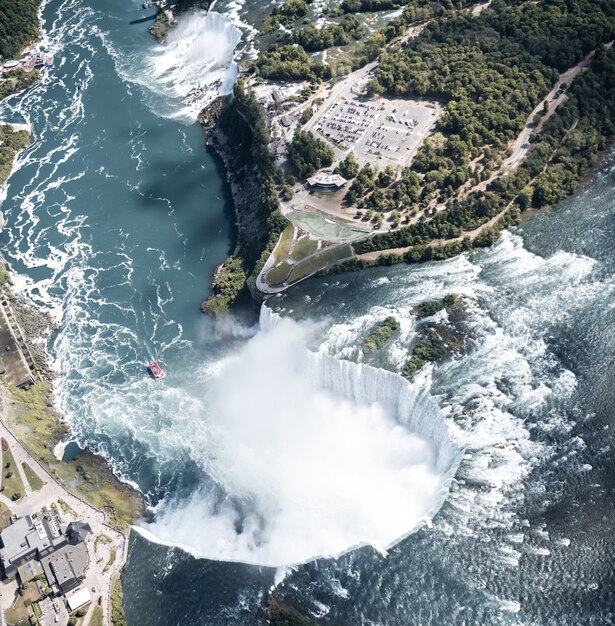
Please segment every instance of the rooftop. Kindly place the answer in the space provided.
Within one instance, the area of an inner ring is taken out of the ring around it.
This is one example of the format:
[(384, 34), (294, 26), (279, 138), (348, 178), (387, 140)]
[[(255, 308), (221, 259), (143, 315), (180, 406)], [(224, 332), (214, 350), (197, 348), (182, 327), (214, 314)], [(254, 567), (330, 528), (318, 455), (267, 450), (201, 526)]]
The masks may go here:
[(86, 544), (82, 542), (75, 545), (69, 544), (62, 546), (49, 555), (41, 559), (46, 576), (51, 585), (54, 580), (63, 592), (69, 591), (79, 585), (84, 576), (89, 564), (89, 557)]
[(10, 564), (18, 561), (29, 555), (34, 555), (37, 551), (42, 551), (48, 548), (52, 545), (51, 541), (42, 523), (38, 521), (34, 523), (29, 515), (18, 519), (0, 533), (0, 538), (3, 547), (0, 550), (0, 560), (5, 567)]
[(310, 186), (334, 187), (340, 188), (346, 184), (347, 180), (340, 175), (323, 172), (319, 172), (306, 180)]
[(72, 612), (76, 610), (87, 603), (91, 601), (91, 594), (87, 588), (82, 588), (71, 596), (67, 598), (69, 609)]

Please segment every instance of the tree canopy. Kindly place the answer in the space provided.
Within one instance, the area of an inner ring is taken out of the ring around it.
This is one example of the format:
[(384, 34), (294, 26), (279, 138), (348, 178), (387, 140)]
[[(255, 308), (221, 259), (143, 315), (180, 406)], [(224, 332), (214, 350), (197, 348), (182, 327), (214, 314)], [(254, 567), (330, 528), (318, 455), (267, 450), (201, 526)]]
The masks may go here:
[(0, 4), (0, 54), (5, 59), (17, 58), (24, 47), (37, 39), (39, 35), (38, 14), (40, 0), (3, 0)]
[(331, 147), (308, 131), (297, 131), (293, 137), (288, 149), (288, 153), (289, 159), (297, 175), (301, 178), (306, 178), (310, 176), (320, 169), (331, 165), (334, 158), (334, 153)]

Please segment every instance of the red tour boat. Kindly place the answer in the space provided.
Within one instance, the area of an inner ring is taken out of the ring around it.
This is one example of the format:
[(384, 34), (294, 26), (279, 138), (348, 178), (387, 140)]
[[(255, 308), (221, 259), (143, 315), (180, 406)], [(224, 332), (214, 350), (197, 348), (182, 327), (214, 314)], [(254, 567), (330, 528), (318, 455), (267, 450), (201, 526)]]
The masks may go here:
[(152, 361), (148, 366), (151, 373), (156, 380), (159, 380), (165, 377), (165, 373), (160, 366), (157, 361)]

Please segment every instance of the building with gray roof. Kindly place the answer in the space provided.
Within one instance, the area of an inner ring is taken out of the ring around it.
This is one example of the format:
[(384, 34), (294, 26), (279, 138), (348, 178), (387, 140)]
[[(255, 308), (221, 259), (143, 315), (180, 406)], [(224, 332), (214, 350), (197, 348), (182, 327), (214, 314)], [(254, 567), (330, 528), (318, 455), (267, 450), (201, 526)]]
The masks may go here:
[(85, 573), (89, 565), (89, 556), (85, 542), (80, 541), (75, 544), (67, 543), (41, 559), (45, 574), (50, 585), (57, 585), (63, 594), (71, 590), (79, 586), (85, 577)]
[(78, 586), (85, 577), (85, 573), (89, 565), (89, 557), (86, 541), (92, 530), (89, 524), (75, 521), (69, 524), (64, 534), (56, 534), (46, 518), (33, 520), (30, 515), (17, 519), (0, 533), (0, 563), (5, 578), (10, 578), (18, 574), (18, 568), (35, 559), (40, 561), (44, 572), (50, 586), (56, 585), (63, 594)]
[(29, 515), (18, 519), (0, 533), (0, 540), (2, 544), (0, 551), (0, 563), (7, 578), (15, 576), (18, 567), (24, 563), (36, 557), (40, 553), (46, 553), (49, 548), (53, 548), (52, 542), (47, 533), (45, 526), (39, 521), (34, 522)]
[(68, 526), (66, 531), (66, 535), (68, 542), (74, 545), (81, 542), (85, 542), (87, 538), (92, 532), (91, 526), (87, 523), (76, 521), (72, 521)]

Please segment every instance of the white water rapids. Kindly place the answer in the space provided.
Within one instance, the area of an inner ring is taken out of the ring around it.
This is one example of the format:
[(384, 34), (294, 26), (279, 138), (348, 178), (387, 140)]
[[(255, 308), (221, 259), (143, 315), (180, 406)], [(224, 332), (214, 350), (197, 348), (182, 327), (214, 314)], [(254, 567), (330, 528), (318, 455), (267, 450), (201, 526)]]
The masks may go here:
[(212, 430), (200, 461), (226, 494), (222, 499), (203, 488), (186, 503), (165, 503), (146, 533), (150, 539), (181, 546), (197, 556), (277, 566), (302, 562), (321, 555), (335, 555), (362, 544), (370, 544), (383, 551), (431, 517), (442, 504), (462, 451), (452, 441), (436, 403), (417, 384), (411, 385), (397, 374), (308, 351), (305, 344), (309, 329), (290, 320), (279, 319), (263, 306), (260, 332), (222, 364), (206, 396)]
[(179, 16), (176, 26), (169, 30), (166, 42), (155, 46), (151, 54), (137, 48), (132, 54), (118, 53), (108, 41), (106, 45), (114, 57), (118, 73), (130, 83), (136, 83), (144, 88), (144, 96), (150, 108), (158, 115), (188, 123), (193, 123), (201, 111), (218, 96), (231, 93), (238, 73), (235, 57), (236, 49), (242, 38), (242, 32), (233, 18), (213, 11), (197, 11)]

